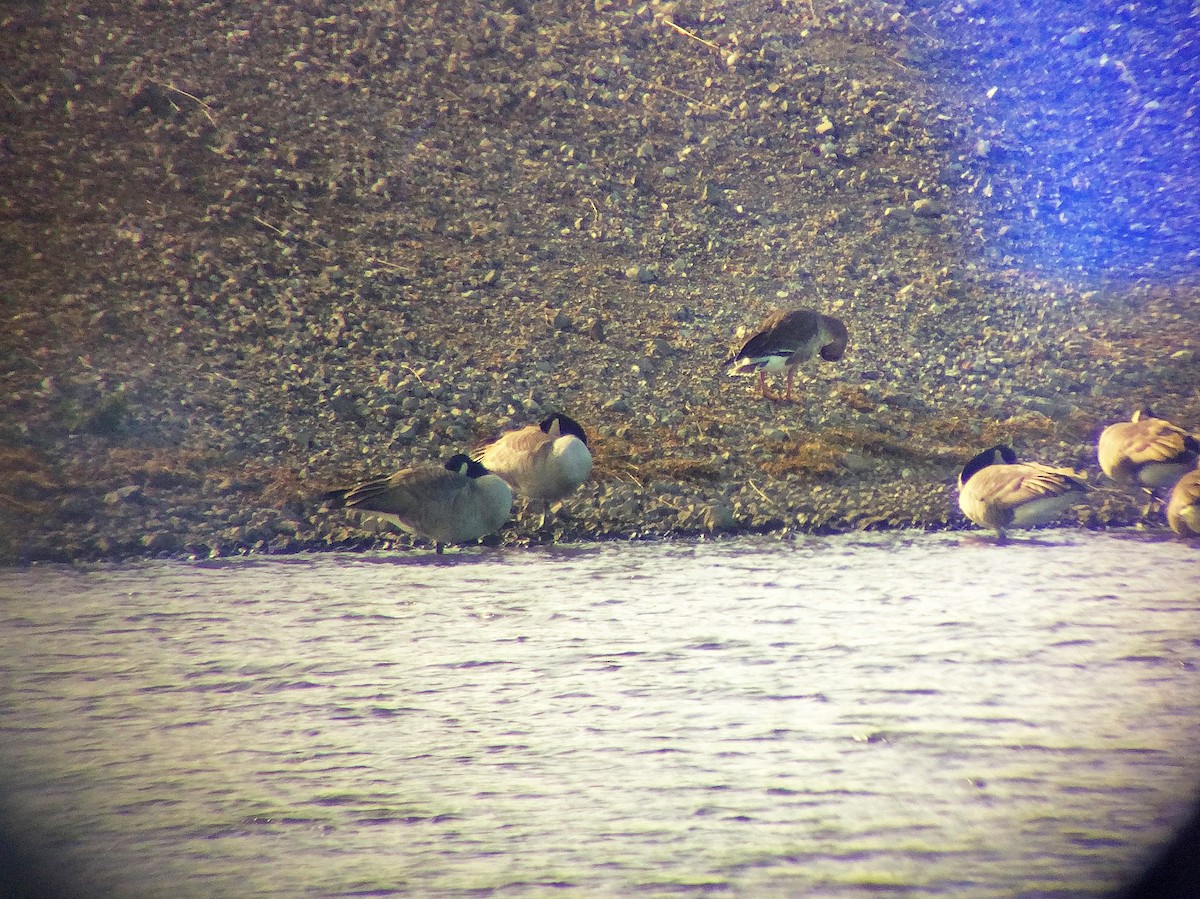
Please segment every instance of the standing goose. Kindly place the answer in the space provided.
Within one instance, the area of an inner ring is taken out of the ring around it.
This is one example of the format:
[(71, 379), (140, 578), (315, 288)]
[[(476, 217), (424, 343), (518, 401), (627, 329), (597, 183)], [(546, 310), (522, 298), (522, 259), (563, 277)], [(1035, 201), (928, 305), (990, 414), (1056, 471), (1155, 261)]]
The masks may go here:
[(512, 503), (512, 490), (506, 482), (464, 454), (456, 454), (442, 466), (426, 466), (403, 469), (390, 476), (367, 481), (348, 488), (329, 491), (323, 497), (332, 508), (344, 508), (387, 521), (403, 530), (434, 541), (437, 553), (442, 554), (444, 544), (471, 541), (498, 530), (508, 519)]
[(1119, 484), (1142, 487), (1152, 492), (1155, 488), (1169, 488), (1194, 466), (1200, 456), (1200, 441), (1179, 427), (1166, 420), (1155, 417), (1151, 410), (1145, 408), (1134, 411), (1131, 421), (1112, 424), (1104, 429), (1098, 440), (1097, 453), (1100, 466), (1106, 475)]
[(824, 361), (837, 361), (843, 357), (848, 341), (848, 332), (842, 320), (808, 309), (773, 312), (725, 363), (731, 375), (744, 375), (757, 372), (760, 392), (762, 398), (775, 398), (767, 390), (765, 374), (787, 371), (785, 399), (790, 401), (795, 367), (819, 354)]
[(514, 492), (530, 500), (541, 502), (543, 510), (539, 528), (545, 525), (549, 503), (565, 497), (579, 487), (590, 474), (592, 459), (584, 429), (575, 421), (563, 413), (553, 413), (540, 423), (505, 433), (495, 441), (475, 451), (473, 457), (510, 484)]
[(1001, 542), (1005, 541), (1005, 530), (1011, 528), (1026, 528), (1048, 523), (1070, 506), (1080, 501), (1087, 492), (1086, 475), (1067, 468), (1055, 468), (1034, 462), (1019, 462), (1012, 447), (999, 445), (978, 454), (965, 465), (959, 477), (959, 505), (965, 515), (977, 525), (995, 530)]
[(1183, 475), (1174, 486), (1167, 508), (1167, 519), (1172, 531), (1182, 536), (1200, 536), (1200, 467)]

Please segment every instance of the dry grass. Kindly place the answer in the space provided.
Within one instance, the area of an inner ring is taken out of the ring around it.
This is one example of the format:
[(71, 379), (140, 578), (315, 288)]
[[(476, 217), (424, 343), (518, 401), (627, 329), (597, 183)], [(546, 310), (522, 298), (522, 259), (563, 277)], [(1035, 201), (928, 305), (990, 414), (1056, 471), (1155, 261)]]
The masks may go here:
[(859, 412), (872, 412), (877, 407), (878, 403), (872, 400), (866, 391), (862, 386), (838, 383), (834, 385), (832, 392), (835, 397), (848, 407)]
[(718, 465), (708, 461), (678, 457), (663, 457), (643, 464), (639, 470), (640, 476), (651, 479), (690, 482), (714, 483), (721, 478), (723, 471)]
[(721, 466), (709, 459), (700, 459), (689, 455), (682, 441), (671, 432), (661, 429), (637, 435), (646, 439), (635, 442), (623, 437), (597, 435), (589, 442), (593, 455), (593, 466), (591, 480), (601, 482), (617, 480), (635, 483), (642, 486), (654, 480), (668, 480), (685, 482), (712, 483), (718, 481), (724, 473)]
[(222, 493), (240, 492), (253, 497), (261, 506), (276, 507), (304, 496), (308, 491), (301, 481), (296, 467), (283, 463), (266, 464), (256, 459), (237, 461), (208, 450), (131, 447), (116, 447), (96, 458), (73, 465), (64, 472), (64, 483), (70, 488), (106, 491), (131, 483), (158, 489), (196, 488), (209, 483)]
[(933, 419), (924, 425), (923, 432), (929, 438), (953, 445), (968, 456), (981, 449), (998, 444), (1027, 445), (1050, 439), (1071, 439), (1090, 440), (1096, 423), (1086, 412), (1076, 411), (1056, 420), (1038, 412), (1026, 412), (1000, 420), (991, 419), (982, 421), (958, 417)]
[(784, 441), (780, 456), (762, 465), (763, 470), (774, 477), (783, 477), (789, 475), (796, 475), (812, 479), (820, 479), (827, 478), (842, 470), (847, 449), (830, 443), (823, 436), (799, 441)]
[(835, 427), (803, 438), (782, 441), (780, 455), (763, 465), (763, 470), (776, 477), (794, 475), (816, 479), (827, 478), (843, 470), (847, 455), (851, 453), (863, 456), (922, 464), (942, 464), (959, 459), (958, 448), (916, 437), (899, 436), (874, 429), (858, 427)]
[(0, 446), (0, 509), (32, 515), (38, 513), (42, 507), (42, 500), (50, 495), (57, 494), (61, 489), (59, 479), (51, 465), (41, 456), (25, 448), (5, 446)]
[(220, 457), (209, 451), (179, 449), (135, 447), (113, 447), (99, 456), (73, 465), (64, 473), (72, 487), (101, 490), (133, 483), (154, 487), (197, 486), (210, 476), (212, 468), (220, 462)]
[(234, 487), (255, 495), (263, 506), (277, 507), (306, 496), (313, 492), (301, 479), (298, 472), (295, 468), (282, 464), (268, 465), (255, 460), (235, 471), (225, 469), (225, 477)]

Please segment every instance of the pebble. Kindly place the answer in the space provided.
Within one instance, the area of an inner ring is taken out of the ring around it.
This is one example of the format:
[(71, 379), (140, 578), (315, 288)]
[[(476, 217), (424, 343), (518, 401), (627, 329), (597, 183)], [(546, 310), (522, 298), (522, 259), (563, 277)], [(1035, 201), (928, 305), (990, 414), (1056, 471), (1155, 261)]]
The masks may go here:
[(943, 204), (932, 198), (922, 198), (915, 201), (912, 206), (912, 211), (915, 216), (925, 218), (931, 218), (940, 216), (945, 213), (945, 208)]

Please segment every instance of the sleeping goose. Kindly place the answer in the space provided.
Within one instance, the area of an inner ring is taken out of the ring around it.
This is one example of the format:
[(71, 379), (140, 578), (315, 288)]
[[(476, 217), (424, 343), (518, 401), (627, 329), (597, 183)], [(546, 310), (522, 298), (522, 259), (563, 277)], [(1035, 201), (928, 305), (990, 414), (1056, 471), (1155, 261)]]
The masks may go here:
[(1113, 424), (1105, 428), (1099, 438), (1097, 446), (1098, 461), (1105, 474), (1119, 484), (1142, 487), (1152, 492), (1155, 488), (1169, 488), (1194, 466), (1200, 456), (1200, 440), (1168, 421), (1155, 417), (1151, 410), (1144, 408), (1134, 412), (1131, 421)]
[(959, 478), (959, 505), (965, 515), (977, 525), (995, 530), (1001, 542), (1005, 539), (1005, 529), (1032, 527), (1050, 522), (1064, 510), (1082, 499), (1088, 490), (1084, 474), (1065, 468), (1055, 468), (1034, 462), (1019, 462), (1012, 447), (1000, 445), (979, 453), (964, 466)]
[(387, 477), (367, 481), (348, 488), (329, 491), (323, 497), (332, 508), (344, 508), (387, 521), (401, 529), (434, 541), (437, 553), (442, 554), (444, 544), (471, 541), (498, 530), (508, 519), (512, 503), (511, 487), (503, 480), (464, 454), (456, 454), (442, 466), (432, 465), (403, 469)]
[(584, 482), (591, 470), (592, 460), (585, 431), (578, 423), (563, 413), (553, 413), (540, 423), (505, 433), (495, 441), (475, 451), (473, 457), (510, 484), (514, 492), (532, 501), (541, 501), (543, 510), (539, 528), (545, 525), (549, 504), (570, 494)]
[(1172, 531), (1182, 536), (1200, 536), (1200, 467), (1183, 475), (1175, 484), (1167, 508), (1167, 519)]
[(819, 354), (824, 361), (837, 361), (843, 357), (848, 341), (848, 332), (842, 320), (807, 309), (776, 311), (766, 318), (758, 330), (746, 339), (740, 348), (725, 361), (731, 375), (744, 375), (757, 372), (761, 397), (774, 398), (767, 390), (765, 374), (786, 371), (786, 390), (783, 399), (790, 401), (795, 367)]

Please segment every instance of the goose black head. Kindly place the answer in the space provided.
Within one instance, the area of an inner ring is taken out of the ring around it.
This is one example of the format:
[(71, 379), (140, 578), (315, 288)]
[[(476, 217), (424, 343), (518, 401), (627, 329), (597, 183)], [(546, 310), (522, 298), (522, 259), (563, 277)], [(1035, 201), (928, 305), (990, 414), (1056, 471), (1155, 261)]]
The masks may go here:
[(843, 358), (848, 344), (848, 331), (843, 323), (839, 320), (830, 316), (824, 316), (825, 327), (833, 339), (821, 347), (819, 352), (822, 359), (826, 361), (837, 361)]
[(543, 432), (549, 434), (557, 422), (559, 433), (563, 435), (571, 435), (577, 437), (586, 447), (587, 439), (584, 429), (573, 419), (562, 413), (554, 413), (542, 421), (539, 426)]
[(959, 480), (960, 487), (968, 481), (970, 477), (987, 467), (998, 464), (1014, 464), (1018, 460), (1014, 450), (1006, 445), (997, 445), (978, 454), (974, 457), (963, 467)]
[(446, 469), (464, 476), (472, 478), (478, 478), (489, 473), (487, 469), (479, 462), (472, 459), (466, 454), (459, 453), (450, 458), (445, 464)]

